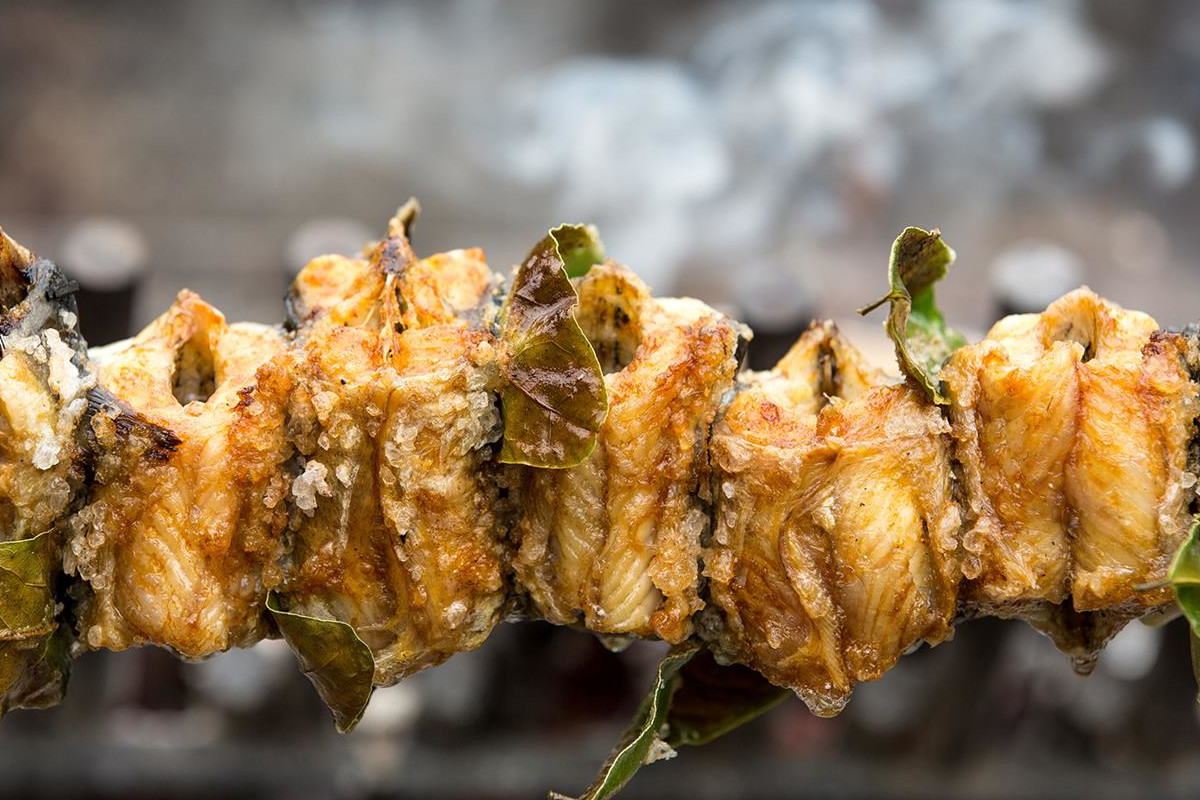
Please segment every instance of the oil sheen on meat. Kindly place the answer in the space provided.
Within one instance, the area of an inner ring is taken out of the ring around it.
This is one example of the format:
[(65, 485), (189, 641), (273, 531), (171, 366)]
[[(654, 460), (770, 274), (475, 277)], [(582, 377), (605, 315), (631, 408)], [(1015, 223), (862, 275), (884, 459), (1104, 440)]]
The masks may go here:
[[(1009, 317), (996, 324), (984, 341), (959, 350), (942, 372), (951, 400), (951, 419), (966, 486), (968, 530), (964, 537), (965, 599), (982, 612), (1026, 617), (1084, 663), (1129, 619), (1170, 601), (1169, 590), (1139, 591), (1139, 586), (1160, 582), (1187, 528), (1186, 458), (1197, 410), (1196, 391), (1185, 364), (1186, 343), (1182, 337), (1159, 332), (1153, 318), (1106, 302), (1085, 288), (1058, 299), (1043, 313)], [(1089, 619), (1079, 613), (1104, 610), (1104, 615)]]
[(841, 710), (856, 682), (878, 678), (915, 644), (941, 641), (951, 632), (959, 575), (956, 542), (962, 519), (951, 494), (949, 427), (938, 412), (908, 385), (885, 385), (829, 323), (812, 327), (770, 373), (745, 373), (736, 395), (716, 425), (711, 446), (717, 507), (715, 531), (704, 556), (712, 603), (702, 630), (722, 657), (752, 666), (774, 683), (792, 688), (818, 714), (829, 715)]
[(291, 487), (293, 548), (282, 596), (289, 611), (349, 623), (375, 655), (375, 684), (385, 685), (481, 643), (501, 617), (505, 595), (505, 551), (497, 521), (498, 491), (490, 463), (501, 429), (496, 397), (499, 375), (491, 326), (496, 280), (479, 250), (461, 250), (415, 261), (399, 217), (367, 260), (328, 257), (314, 261), (298, 277), (288, 304), (298, 329), (296, 346), (271, 366), (291, 382), (287, 433), (302, 458)]
[(286, 478), (283, 465), (291, 453), (283, 433), (279, 386), (255, 374), (262, 364), (283, 350), (283, 335), (278, 329), (249, 323), (227, 324), (221, 313), (191, 292), (183, 291), (169, 310), (131, 340), (90, 351), (102, 391), (89, 425), (98, 451), (90, 502), (75, 517), (66, 565), (87, 583), (78, 613), (80, 639), (92, 648), (119, 649), (148, 643), (167, 647), (188, 658), (200, 658), (233, 646), (247, 646), (264, 636), (263, 603), (267, 591), (280, 581), (281, 534), (286, 521)]
[(518, 520), (513, 534), (520, 547), (513, 563), (516, 576), (539, 614), (553, 623), (585, 625), (589, 630), (612, 636), (656, 636), (674, 644), (692, 634), (691, 616), (700, 609), (698, 560), (710, 513), (700, 494), (708, 481), (707, 438), (720, 401), (733, 382), (742, 327), (702, 303), (688, 299), (657, 300), (632, 272), (611, 262), (593, 267), (576, 285), (581, 300), (577, 318), (605, 370), (610, 409), (592, 455), (579, 466), (562, 470), (522, 469)]

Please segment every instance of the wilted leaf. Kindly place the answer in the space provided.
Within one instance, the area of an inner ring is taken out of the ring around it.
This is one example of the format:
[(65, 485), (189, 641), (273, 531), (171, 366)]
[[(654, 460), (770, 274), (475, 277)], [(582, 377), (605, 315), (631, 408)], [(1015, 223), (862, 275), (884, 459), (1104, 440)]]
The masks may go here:
[(55, 615), (56, 603), (53, 593), (53, 580), (58, 571), (58, 557), (53, 538), (48, 532), (31, 538), (0, 543), (0, 640), (7, 641), (34, 637), (51, 633), (56, 627)]
[(302, 669), (333, 714), (338, 731), (346, 734), (355, 727), (365, 710), (373, 690), (374, 659), (370, 649), (349, 624), (337, 620), (321, 619), (283, 610), (276, 594), (268, 595), (267, 606), (281, 633), (296, 655)]
[(0, 717), (16, 708), (46, 708), (59, 704), (65, 695), (70, 671), (70, 638), (65, 628), (60, 626), (52, 633), (24, 639), (0, 642)]
[(1194, 676), (1200, 686), (1200, 519), (1194, 519), (1187, 536), (1174, 557), (1170, 566), (1167, 579), (1175, 594), (1176, 602), (1189, 624), (1190, 644)]
[(53, 591), (54, 580), (59, 570), (59, 555), (51, 533), (43, 533), (31, 538), (0, 543), (0, 716), (14, 708), (41, 708), (56, 704), (63, 697), (69, 673), (69, 643), (66, 631), (60, 629), (56, 619), (57, 604)]
[(680, 685), (673, 698), (668, 719), (669, 732), (666, 741), (671, 747), (704, 745), (754, 719), (793, 695), (791, 690), (774, 686), (753, 669), (737, 664), (725, 666), (718, 664), (709, 651), (703, 650), (688, 662), (679, 673)]
[(501, 312), (502, 368), (506, 379), (501, 395), (505, 431), (499, 460), (547, 468), (562, 468), (577, 465), (590, 455), (607, 413), (607, 397), (601, 368), (595, 353), (573, 314), (579, 300), (564, 268), (569, 258), (575, 269), (603, 252), (592, 229), (584, 226), (567, 225), (556, 228), (536, 246), (518, 270)]
[(933, 403), (946, 404), (937, 373), (952, 353), (966, 344), (963, 336), (947, 325), (935, 303), (934, 284), (944, 276), (955, 257), (954, 251), (943, 241), (939, 232), (909, 227), (893, 242), (889, 267), (889, 294), (858, 311), (865, 315), (887, 301), (891, 306), (885, 329), (895, 345), (900, 367), (906, 376), (918, 383)]
[[(667, 718), (672, 698), (679, 686), (678, 671), (700, 650), (700, 645), (693, 640), (672, 648), (659, 665), (652, 688), (643, 701), (633, 721), (587, 791), (579, 800), (602, 800), (613, 796), (628, 783), (641, 766), (663, 758), (669, 758), (673, 753), (663, 739), (667, 726)], [(553, 798), (564, 798), (564, 795), (552, 794)]]
[(675, 747), (703, 745), (759, 716), (792, 694), (789, 690), (773, 686), (753, 670), (739, 665), (724, 666), (717, 664), (712, 655), (697, 642), (691, 641), (672, 648), (660, 664), (654, 682), (632, 723), (590, 787), (580, 800), (600, 800), (611, 797), (627, 784), (642, 765), (673, 756)]
[[(1189, 629), (1189, 642), (1193, 676), (1198, 686), (1200, 686), (1200, 639), (1195, 632)], [(1197, 702), (1200, 703), (1200, 693), (1197, 696)]]
[(1194, 634), (1200, 635), (1200, 518), (1193, 522), (1186, 538), (1174, 557), (1168, 572), (1168, 580), (1175, 594), (1177, 603), (1189, 623)]
[(605, 258), (605, 249), (594, 226), (590, 225), (574, 225), (566, 224), (549, 231), (557, 246), (557, 252), (566, 273), (570, 278), (582, 277), (596, 264), (602, 263)]

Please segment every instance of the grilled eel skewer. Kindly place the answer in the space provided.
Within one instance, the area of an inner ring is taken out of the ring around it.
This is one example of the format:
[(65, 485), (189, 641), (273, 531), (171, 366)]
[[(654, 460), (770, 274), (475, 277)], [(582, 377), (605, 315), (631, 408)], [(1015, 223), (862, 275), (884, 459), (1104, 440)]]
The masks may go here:
[(155, 644), (192, 659), (282, 633), (345, 730), (355, 723), (372, 690), (480, 644), (504, 616), (530, 615), (596, 632), (615, 646), (637, 637), (704, 642), (720, 661), (746, 664), (826, 716), (841, 710), (856, 682), (878, 678), (907, 650), (947, 639), (956, 620), (982, 614), (1026, 618), (1085, 669), (1120, 626), (1174, 603), (1162, 580), (1188, 529), (1196, 475), (1189, 458), (1198, 409), (1196, 343), (1080, 288), (1038, 314), (1004, 318), (981, 342), (958, 349), (939, 372), (946, 405), (935, 405), (917, 381), (891, 382), (867, 364), (830, 322), (812, 326), (772, 371), (739, 371), (749, 330), (695, 299), (657, 299), (631, 271), (597, 255), (585, 228), (556, 228), (507, 284), (474, 249), (416, 259), (407, 239), (415, 208), (407, 205), (363, 257), (326, 256), (309, 263), (292, 286), (285, 326), (232, 323), (190, 291), (131, 341), (86, 351), (76, 329), (71, 286), (55, 268), (3, 236), (0, 254), (0, 561), (26, 576), (23, 593), (7, 592), (0, 643), (3, 708), (46, 704), (62, 693), (68, 651)]

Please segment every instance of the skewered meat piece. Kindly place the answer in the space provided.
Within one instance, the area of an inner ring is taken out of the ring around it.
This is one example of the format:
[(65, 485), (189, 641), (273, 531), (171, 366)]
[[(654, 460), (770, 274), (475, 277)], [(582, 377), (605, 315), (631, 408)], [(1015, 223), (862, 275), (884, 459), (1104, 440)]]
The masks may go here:
[(770, 373), (745, 373), (736, 395), (716, 425), (711, 446), (717, 507), (714, 534), (704, 556), (712, 604), (703, 631), (722, 656), (752, 666), (774, 683), (794, 689), (816, 714), (829, 715), (841, 710), (856, 682), (878, 678), (916, 643), (942, 641), (951, 631), (958, 584), (957, 537), (962, 519), (951, 495), (949, 428), (939, 413), (907, 385), (885, 385), (830, 323), (813, 326)]
[(298, 275), (288, 307), (298, 329), (296, 346), (269, 367), (291, 384), (287, 434), (303, 460), (292, 486), (294, 548), (280, 598), (286, 612), (348, 623), (374, 655), (374, 684), (385, 685), (481, 643), (500, 618), (505, 597), (503, 536), (497, 522), (498, 489), (489, 464), (501, 427), (495, 398), (499, 377), (492, 331), (496, 279), (479, 250), (459, 250), (416, 261), (407, 242), (405, 217), (399, 214), (368, 260), (327, 257), (312, 262)]
[(57, 591), (66, 521), (83, 488), (85, 478), (82, 424), (87, 410), (87, 392), (94, 382), (83, 366), (85, 345), (78, 333), (73, 284), (50, 262), (36, 257), (0, 230), (0, 621), (0, 716), (13, 708), (51, 706), (60, 700), (66, 685), (68, 634), (60, 624)]
[[(1187, 529), (1189, 494), (1184, 488), (1187, 452), (1197, 411), (1196, 391), (1185, 364), (1187, 345), (1183, 337), (1158, 331), (1154, 319), (1107, 302), (1083, 288), (1056, 301), (1043, 313), (1008, 317), (995, 325), (985, 340), (957, 351), (941, 374), (951, 399), (950, 414), (966, 487), (968, 529), (963, 538), (966, 600), (989, 613), (1026, 615), (1084, 664), (1127, 620), (1173, 600), (1169, 590), (1137, 591), (1139, 585), (1160, 582)], [(1078, 612), (1105, 611), (1101, 617), (1085, 622)], [(1037, 608), (1038, 604), (1065, 604), (1062, 611)]]
[(561, 470), (525, 469), (518, 499), (520, 514), (513, 533), (519, 546), (513, 565), (520, 585), (530, 596), (537, 612), (552, 623), (581, 624), (600, 634), (661, 638), (675, 644), (692, 634), (692, 615), (700, 609), (698, 564), (701, 538), (708, 526), (709, 513), (699, 493), (707, 481), (707, 436), (722, 396), (733, 385), (744, 328), (695, 299), (653, 299), (647, 287), (627, 268), (610, 263), (595, 266), (577, 284), (580, 302), (577, 318), (604, 368), (610, 410), (591, 456), (579, 466)]
[(219, 311), (185, 290), (168, 311), (131, 340), (89, 351), (101, 385), (90, 426), (97, 448), (94, 482), (88, 504), (75, 517), (66, 565), (87, 583), (78, 612), (80, 637), (91, 648), (121, 649), (146, 643), (165, 646), (188, 658), (200, 658), (229, 647), (250, 645), (265, 634), (262, 608), (266, 592), (280, 580), (281, 535), (286, 519), (284, 463), (291, 453), (284, 436), (280, 384), (255, 376), (261, 365), (284, 348), (280, 330), (251, 323), (227, 324)]
[(83, 480), (78, 429), (87, 407), (86, 391), (93, 383), (81, 365), (83, 345), (77, 331), (73, 285), (48, 261), (37, 259), (0, 231), (0, 351), (0, 463), (0, 539), (7, 541), (31, 538), (58, 525)]
[[(948, 638), (955, 613), (1022, 616), (1085, 666), (1122, 624), (1171, 602), (1160, 583), (1185, 534), (1196, 477), (1188, 463), (1198, 410), (1195, 343), (1080, 289), (1039, 314), (1008, 318), (936, 369), (960, 342), (933, 308), (931, 282), (952, 255), (936, 235), (910, 228), (893, 253), (890, 330), (901, 346), (908, 384), (888, 384), (828, 323), (811, 328), (773, 371), (736, 374), (747, 329), (696, 300), (656, 299), (631, 271), (602, 259), (594, 229), (560, 225), (534, 248), (499, 305), (500, 282), (477, 249), (415, 259), (406, 234), (416, 209), (406, 206), (364, 258), (320, 257), (299, 274), (287, 301), (291, 331), (234, 323), (188, 291), (134, 340), (91, 351), (94, 378), (75, 326), (69, 283), (52, 267), (0, 235), (0, 606), (0, 709), (51, 702), (62, 688), (69, 635), (58, 619), (68, 605), (85, 646), (114, 648), (157, 643), (192, 659), (257, 640), (268, 631), (266, 608), (346, 730), (358, 719), (372, 690), (480, 644), (508, 609), (509, 569), (534, 612), (552, 622), (585, 627), (615, 642), (654, 636), (696, 651), (695, 630), (723, 660), (742, 662), (799, 694), (817, 714), (837, 713), (857, 682), (876, 679), (912, 647)], [(82, 580), (68, 592), (56, 591), (59, 561)]]

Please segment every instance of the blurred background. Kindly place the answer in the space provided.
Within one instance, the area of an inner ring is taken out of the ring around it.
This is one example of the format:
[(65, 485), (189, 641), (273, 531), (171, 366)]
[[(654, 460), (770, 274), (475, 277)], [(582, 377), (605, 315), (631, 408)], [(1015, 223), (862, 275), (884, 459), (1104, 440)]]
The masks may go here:
[[(812, 317), (831, 316), (881, 359), (889, 355), (876, 321), (856, 321), (852, 310), (883, 293), (889, 242), (906, 225), (939, 226), (960, 257), (940, 296), (951, 322), (979, 334), (1002, 312), (1035, 310), (1081, 282), (1170, 326), (1200, 317), (1200, 183), (1196, 176), (1200, 107), (1200, 6), (1182, 1), (845, 0), (841, 2), (490, 0), (446, 2), (0, 2), (0, 224), (18, 240), (61, 263), (84, 284), (84, 331), (94, 344), (125, 336), (165, 309), (180, 287), (194, 288), (234, 319), (279, 320), (289, 275), (317, 252), (356, 250), (410, 194), (425, 207), (414, 238), (419, 253), (477, 245), (504, 271), (557, 221), (595, 221), (614, 257), (631, 265), (661, 294), (694, 294), (755, 326), (754, 364), (767, 367)], [(646, 643), (614, 656), (588, 636), (533, 623), (502, 626), (483, 648), (378, 694), (358, 731), (340, 738), (285, 646), (275, 641), (191, 665), (154, 650), (83, 657), (66, 703), (51, 712), (16, 712), (0, 726), (0, 797), (530, 798), (582, 790), (637, 704), (662, 648)], [(961, 628), (954, 643), (913, 654), (877, 683), (862, 686), (841, 718), (817, 720), (796, 700), (715, 745), (648, 769), (626, 790), (629, 798), (1100, 798), (1200, 796), (1200, 737), (1184, 627), (1131, 626), (1109, 647), (1093, 676), (1080, 680), (1050, 643), (1020, 624), (981, 620)]]

